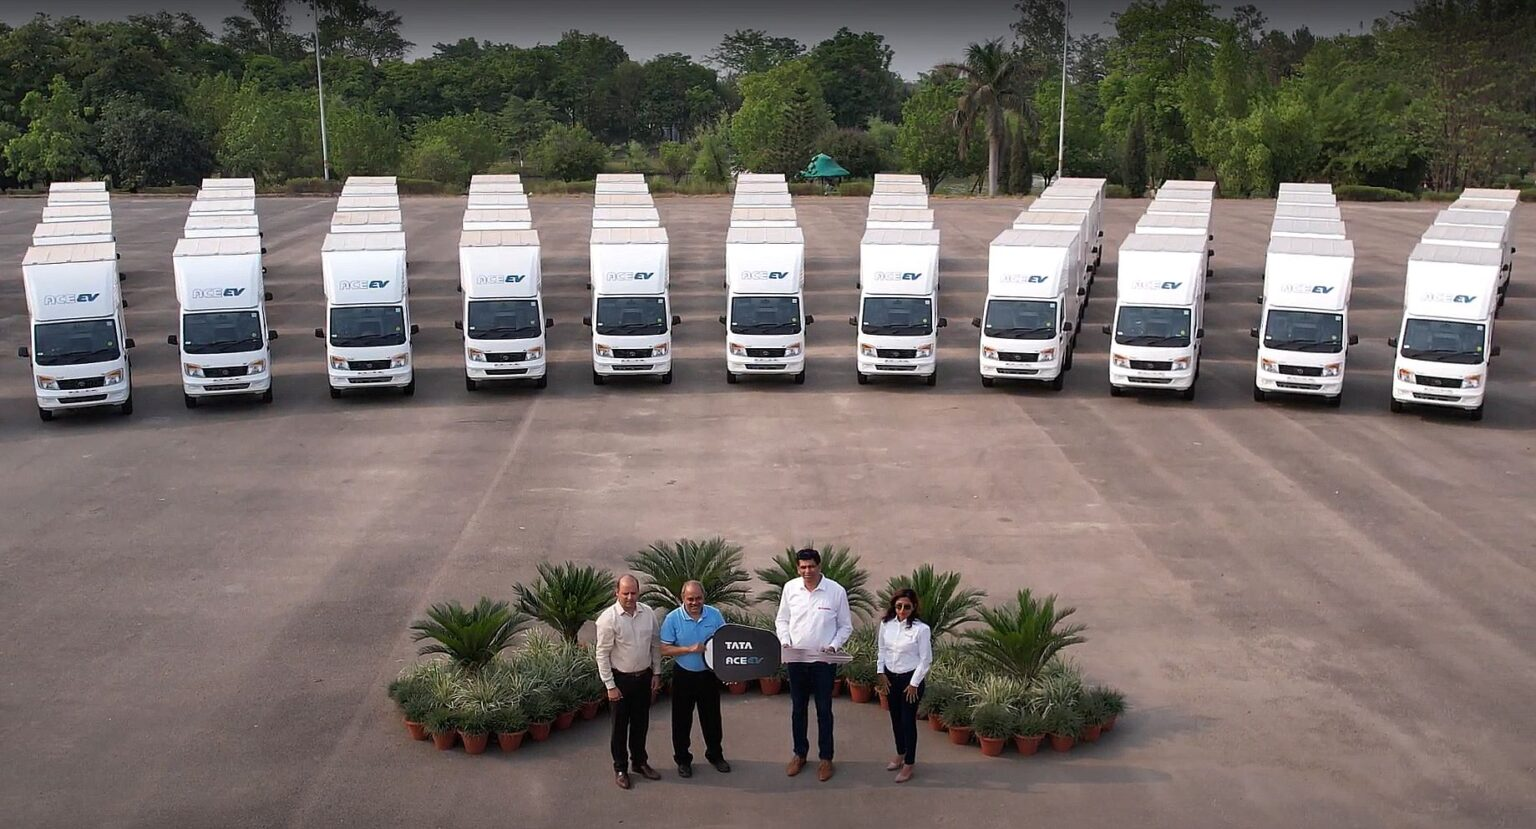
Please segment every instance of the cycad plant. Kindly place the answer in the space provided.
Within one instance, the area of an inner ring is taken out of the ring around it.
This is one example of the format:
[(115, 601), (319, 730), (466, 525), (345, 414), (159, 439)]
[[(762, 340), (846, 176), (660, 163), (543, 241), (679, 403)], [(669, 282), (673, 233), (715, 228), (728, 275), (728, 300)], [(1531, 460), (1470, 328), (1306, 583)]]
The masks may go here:
[(1064, 620), (1075, 612), (1075, 608), (1056, 608), (1054, 594), (1037, 600), (1027, 588), (1018, 592), (1015, 600), (993, 608), (984, 608), (980, 611), (982, 625), (963, 634), (974, 656), (991, 669), (1026, 682), (1033, 682), (1053, 657), (1066, 648), (1085, 641), (1079, 634), (1086, 629), (1084, 625), (1063, 625)]
[[(867, 585), (869, 576), (867, 571), (859, 566), (861, 558), (845, 546), (827, 544), (818, 546), (811, 544), (805, 546), (816, 548), (821, 555), (821, 573), (847, 590), (851, 614), (858, 616), (867, 616), (874, 612), (875, 606)], [(770, 604), (776, 608), (781, 598), (783, 585), (799, 577), (796, 554), (801, 547), (790, 547), (774, 559), (772, 566), (756, 569), (755, 576), (769, 586), (757, 594), (758, 601)]]
[(483, 596), (474, 607), (466, 609), (457, 602), (435, 604), (428, 610), (426, 619), (418, 620), (411, 628), (413, 641), (431, 640), (418, 651), (421, 655), (444, 654), (466, 670), (477, 671), (510, 645), (518, 631), (529, 623), (527, 616), (510, 608), (506, 601), (494, 602)]
[(689, 580), (696, 580), (703, 584), (705, 602), (717, 606), (745, 607), (748, 602), (747, 581), (750, 575), (741, 567), (742, 547), (719, 537), (701, 540), (683, 538), (673, 542), (659, 541), (627, 559), (634, 570), (645, 575), (647, 582), (640, 595), (641, 602), (664, 612), (680, 607), (682, 586)]
[(519, 609), (524, 613), (547, 624), (568, 641), (575, 642), (583, 624), (593, 619), (614, 600), (616, 581), (611, 571), (569, 562), (558, 565), (542, 562), (537, 565), (538, 578), (530, 585), (519, 584), (515, 588)]
[(878, 647), (876, 636), (876, 629), (872, 626), (867, 625), (855, 628), (843, 649), (853, 658), (840, 667), (838, 673), (844, 677), (847, 681), (864, 685), (872, 685), (877, 681)]
[(953, 571), (937, 572), (931, 564), (923, 564), (910, 574), (891, 578), (886, 587), (880, 594), (879, 605), (885, 607), (897, 589), (911, 588), (918, 595), (920, 616), (929, 626), (935, 641), (962, 625), (974, 620), (986, 592), (961, 586), (961, 574)]

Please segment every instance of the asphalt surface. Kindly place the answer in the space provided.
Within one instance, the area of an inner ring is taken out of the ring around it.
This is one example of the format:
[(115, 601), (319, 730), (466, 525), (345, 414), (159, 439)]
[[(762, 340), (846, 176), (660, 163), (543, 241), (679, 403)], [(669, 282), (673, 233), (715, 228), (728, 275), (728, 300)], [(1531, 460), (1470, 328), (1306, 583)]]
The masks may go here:
[[(612, 825), (1001, 825), (1490, 827), (1536, 824), (1530, 701), (1536, 669), (1536, 467), (1532, 426), (1536, 382), (1536, 205), (1520, 206), (1514, 285), (1497, 329), (1486, 421), (1386, 410), (1405, 259), (1439, 205), (1344, 205), (1358, 256), (1344, 407), (1251, 400), (1254, 324), (1272, 202), (1219, 202), (1204, 365), (1197, 401), (1107, 396), (1107, 336), (1117, 248), (1146, 203), (1110, 201), (1105, 221), (1107, 254), (1066, 391), (979, 386), (975, 362), (988, 244), (1021, 202), (936, 200), (943, 241), (939, 386), (855, 382), (851, 313), (864, 199), (796, 199), (808, 243), (809, 381), (725, 383), (720, 325), (727, 198), (658, 198), (671, 237), (677, 381), (590, 384), (585, 283), (589, 198), (534, 198), (542, 240), (553, 366), (549, 388), (465, 392), (457, 343), (456, 242), (462, 199), (406, 199), (419, 392), (329, 400), (325, 386), (319, 251), (331, 200), (261, 199), (275, 342), (276, 402), (182, 408), (175, 349), (162, 343), (176, 324), (170, 257), (188, 205), (184, 199), (114, 199), (134, 356), (135, 413), (37, 419), (24, 360), (0, 364), (0, 820), (29, 827)], [(959, 570), (999, 601), (1025, 585), (1076, 606), (1090, 640), (1073, 651), (1092, 679), (1124, 688), (1134, 709), (1102, 743), (1065, 755), (988, 759), (922, 731), (918, 777), (900, 788), (888, 781), (889, 727), (878, 708), (838, 704), (838, 777), (786, 779), (788, 698), (733, 697), (725, 709), (729, 777), (700, 766), (689, 782), (672, 776), (664, 712), (652, 723), (652, 762), (669, 777), (622, 793), (611, 784), (604, 726), (588, 724), (512, 756), (443, 754), (407, 740), (383, 686), (415, 653), (405, 629), (433, 601), (509, 596), (540, 560), (577, 560), (612, 567), (652, 540), (719, 533), (746, 546), (749, 569), (807, 539), (852, 544), (880, 581), (924, 561)], [(11, 354), (27, 335), (19, 265), (43, 202), (0, 199), (0, 339)]]

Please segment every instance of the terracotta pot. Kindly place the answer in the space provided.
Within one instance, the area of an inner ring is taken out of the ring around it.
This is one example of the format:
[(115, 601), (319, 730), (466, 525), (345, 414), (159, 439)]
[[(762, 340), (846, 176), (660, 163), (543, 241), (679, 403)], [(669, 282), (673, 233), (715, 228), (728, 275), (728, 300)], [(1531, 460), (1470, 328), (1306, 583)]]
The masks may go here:
[(452, 749), (457, 741), (458, 735), (456, 731), (450, 731), (438, 734), (432, 734), (431, 738), (435, 748), (440, 751), (446, 751)]
[(404, 723), (412, 740), (423, 741), (429, 739), (422, 724), (405, 720)]
[(1050, 734), (1049, 736), (1052, 749), (1058, 752), (1067, 752), (1076, 744), (1076, 737), (1067, 735)]
[(782, 692), (783, 679), (776, 676), (774, 677), (765, 677), (759, 679), (759, 687), (763, 695), (776, 695)]
[(871, 685), (857, 682), (849, 682), (847, 687), (851, 701), (858, 704), (868, 703), (871, 699), (873, 695), (873, 688)]
[(1094, 724), (1096, 725), (1085, 726), (1080, 737), (1083, 742), (1097, 742), (1101, 735), (1102, 729), (1102, 724)]
[(952, 744), (961, 745), (966, 745), (970, 742), (973, 731), (971, 727), (967, 726), (956, 726), (952, 725), (948, 727), (949, 740)]
[(744, 681), (727, 682), (727, 688), (730, 694), (737, 695), (745, 694), (748, 689), (748, 683)]
[(582, 703), (580, 710), (580, 718), (583, 720), (590, 720), (595, 719), (600, 709), (603, 699), (595, 699)]
[(504, 752), (512, 752), (517, 750), (524, 740), (527, 730), (509, 733), (502, 732), (497, 734), (499, 748)]
[(489, 733), (475, 734), (470, 734), (461, 732), (460, 736), (467, 754), (475, 755), (484, 753), (488, 745)]
[(1102, 731), (1107, 732), (1112, 731), (1117, 721), (1118, 715), (1111, 715), (1102, 725)]
[(890, 711), (890, 701), (889, 694), (882, 693), (878, 694), (880, 706), (882, 710)]
[(1016, 748), (1021, 755), (1026, 756), (1036, 754), (1041, 743), (1044, 739), (1044, 735), (1035, 735), (1031, 736), (1019, 735), (1014, 735), (1014, 741)]
[(942, 732), (946, 730), (946, 725), (942, 717), (936, 713), (929, 714), (928, 722), (931, 730), (938, 732)]
[(916, 716), (918, 720), (929, 720), (929, 713), (920, 713)]
[(842, 694), (845, 682), (844, 678), (839, 677), (834, 680), (832, 696), (836, 697)]
[(572, 725), (578, 712), (576, 711), (566, 711), (557, 715), (554, 724), (555, 730), (564, 730), (569, 729)]
[(529, 723), (527, 730), (528, 736), (536, 742), (542, 742), (548, 739), (551, 735), (552, 722), (544, 722), (542, 723)]
[(1003, 752), (1006, 741), (1006, 738), (1000, 738), (978, 737), (983, 755), (993, 757), (1000, 756)]

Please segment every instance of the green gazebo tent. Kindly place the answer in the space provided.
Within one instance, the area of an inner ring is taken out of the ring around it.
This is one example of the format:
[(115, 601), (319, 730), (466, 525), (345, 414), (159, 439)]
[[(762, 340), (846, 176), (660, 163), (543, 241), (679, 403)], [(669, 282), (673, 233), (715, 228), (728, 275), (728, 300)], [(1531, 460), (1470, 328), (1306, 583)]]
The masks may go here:
[(828, 180), (845, 178), (851, 175), (847, 170), (839, 165), (830, 157), (823, 153), (818, 153), (811, 161), (807, 168), (799, 174), (801, 178), (809, 180), (814, 179)]

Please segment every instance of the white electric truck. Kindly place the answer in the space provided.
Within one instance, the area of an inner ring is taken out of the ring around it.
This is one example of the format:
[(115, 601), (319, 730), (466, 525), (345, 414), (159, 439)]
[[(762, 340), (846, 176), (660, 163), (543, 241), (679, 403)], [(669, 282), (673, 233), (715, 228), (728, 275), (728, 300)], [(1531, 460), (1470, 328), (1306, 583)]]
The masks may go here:
[(1043, 230), (1011, 229), (999, 233), (990, 246), (987, 297), (983, 316), (971, 319), (973, 326), (981, 329), (979, 362), (982, 386), (992, 387), (997, 379), (1045, 382), (1058, 391), (1063, 388), (1066, 371), (1072, 367), (1075, 343), (1087, 295), (1088, 267), (1084, 260), (1080, 233), (1074, 229)]
[(1421, 243), (1411, 253), (1407, 266), (1403, 322), (1398, 336), (1388, 341), (1397, 351), (1390, 409), (1400, 413), (1408, 404), (1462, 409), (1473, 421), (1482, 419), (1491, 358), (1499, 355), (1499, 347), (1493, 344), (1494, 315), (1497, 305), (1502, 260), (1500, 250)]
[(921, 376), (929, 386), (937, 385), (937, 329), (948, 325), (937, 313), (940, 230), (934, 229), (868, 229), (860, 242), (860, 314), (849, 318), (849, 324), (857, 327), (857, 383), (866, 385), (873, 376)]
[(181, 238), (172, 254), (175, 289), (180, 309), (180, 333), (169, 335), (166, 342), (178, 347), (185, 406), (193, 409), (205, 398), (225, 396), (256, 396), (265, 404), (273, 400), (270, 343), (278, 334), (267, 328), (262, 270), (260, 240), (254, 236)]
[(332, 398), (340, 398), (345, 390), (398, 387), (407, 397), (415, 394), (411, 341), (419, 327), (411, 323), (407, 286), (405, 235), (397, 233), (348, 233), (326, 235), (322, 250), (322, 270), (327, 306), (327, 326), (315, 329), (315, 337), (327, 340), (328, 387)]
[(469, 231), (462, 232), (459, 245), (461, 289), (464, 296), (463, 317), (454, 324), (464, 333), (466, 389), (474, 392), (482, 383), (496, 381), (529, 381), (540, 390), (547, 386), (546, 329), (553, 326), (554, 320), (544, 317), (541, 293), (541, 250), (537, 230)]
[(665, 228), (593, 228), (590, 243), (590, 276), (593, 289), (592, 311), (583, 321), (593, 329), (593, 384), (602, 385), (612, 376), (658, 376), (663, 384), (672, 383), (672, 327), (681, 323), (681, 319), (671, 314), (669, 296), (669, 241)]
[(18, 348), (18, 357), (31, 360), (32, 376), (40, 419), (48, 422), (61, 410), (115, 406), (122, 415), (132, 414), (131, 369), (126, 353), (135, 343), (124, 335), (123, 303), (119, 285), (116, 246), (112, 243), (40, 246), (30, 247), (23, 260), (22, 274), (31, 325), (31, 345)]
[(1206, 239), (1185, 235), (1152, 235), (1132, 233), (1121, 246), (1119, 255), (1118, 296), (1112, 324), (1104, 326), (1103, 333), (1113, 335), (1109, 373), (1111, 396), (1120, 396), (1133, 388), (1178, 391), (1185, 400), (1194, 400), (1203, 335), (1203, 305), (1208, 268)]
[(1332, 407), (1341, 405), (1347, 348), (1359, 341), (1357, 336), (1349, 333), (1348, 312), (1355, 254), (1353, 244), (1348, 240), (1281, 236), (1272, 238), (1266, 254), (1260, 326), (1250, 329), (1250, 335), (1259, 340), (1253, 398), (1260, 402), (1275, 393), (1321, 397)]
[(803, 309), (804, 263), (804, 237), (800, 228), (734, 227), (728, 230), (726, 252), (727, 312), (718, 319), (726, 328), (726, 382), (736, 384), (742, 375), (771, 375), (792, 376), (796, 385), (805, 383), (805, 326), (815, 321)]

